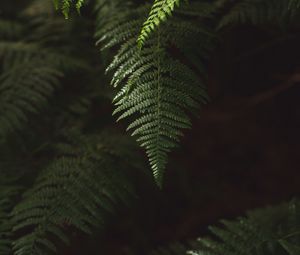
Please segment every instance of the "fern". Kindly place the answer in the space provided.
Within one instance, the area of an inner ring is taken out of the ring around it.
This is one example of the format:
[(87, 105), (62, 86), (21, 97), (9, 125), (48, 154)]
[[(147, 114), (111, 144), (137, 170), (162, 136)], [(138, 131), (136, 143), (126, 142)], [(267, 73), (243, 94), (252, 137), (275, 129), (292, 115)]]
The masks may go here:
[[(115, 70), (111, 83), (114, 87), (124, 84), (114, 100), (116, 108), (113, 114), (119, 114), (119, 120), (134, 116), (135, 118), (129, 126), (127, 130), (133, 130), (132, 134), (146, 151), (151, 165), (156, 182), (161, 186), (164, 170), (167, 163), (167, 155), (178, 143), (180, 138), (183, 134), (182, 129), (190, 128), (191, 124), (187, 112), (194, 111), (207, 102), (208, 98), (201, 76), (203, 66), (198, 66), (198, 74), (189, 66), (170, 55), (168, 51), (169, 43), (177, 45), (177, 51), (183, 43), (188, 50), (189, 35), (200, 38), (204, 33), (206, 38), (212, 38), (205, 28), (198, 29), (191, 23), (170, 22), (166, 27), (161, 27), (146, 43), (144, 48), (140, 51), (135, 43), (135, 39), (138, 34), (141, 22), (140, 13), (145, 13), (144, 7), (127, 15), (127, 19), (131, 19), (136, 15), (135, 21), (126, 21), (126, 15), (120, 20), (118, 25), (114, 24), (114, 28), (108, 28), (98, 43), (102, 43), (102, 48), (106, 49), (121, 44), (120, 50), (106, 71)], [(199, 48), (205, 52), (210, 46), (211, 42), (204, 42)], [(176, 32), (178, 36), (170, 36)]]
[[(12, 243), (12, 230), (13, 224), (10, 216), (10, 212), (14, 205), (15, 199), (21, 190), (21, 188), (15, 184), (17, 179), (15, 175), (12, 179), (12, 177), (3, 173), (8, 169), (1, 169), (0, 174), (0, 255), (6, 255), (11, 253)], [(6, 167), (2, 161), (1, 168)]]
[[(62, 74), (57, 70), (51, 67), (43, 66), (38, 62), (33, 62), (30, 64), (28, 63), (24, 66), (17, 66), (3, 74), (0, 78), (0, 89), (2, 92), (0, 96), (1, 113), (0, 122), (0, 137), (3, 139), (5, 135), (12, 131), (19, 130), (23, 128), (26, 123), (28, 123), (28, 115), (38, 113), (41, 107), (47, 103), (47, 99), (53, 94), (54, 89), (58, 86), (60, 78)], [(14, 75), (18, 72), (18, 76)]]
[[(27, 126), (33, 116), (35, 116), (48, 106), (49, 101), (55, 92), (60, 88), (61, 81), (63, 76), (71, 71), (84, 67), (83, 62), (76, 59), (65, 52), (63, 46), (55, 47), (50, 48), (48, 44), (57, 45), (57, 36), (61, 36), (59, 43), (64, 44), (64, 34), (68, 32), (69, 26), (64, 26), (54, 18), (38, 17), (32, 18), (31, 22), (17, 23), (11, 23), (7, 21), (2, 21), (3, 27), (0, 26), (0, 34), (7, 34), (1, 38), (0, 45), (0, 60), (1, 64), (0, 83), (0, 103), (1, 107), (0, 126), (0, 140), (3, 141), (10, 134), (23, 129)], [(6, 32), (6, 26), (17, 28), (10, 31), (11, 35)], [(26, 34), (28, 30), (32, 30), (30, 34)], [(4, 24), (11, 24), (9, 26)], [(24, 20), (27, 20), (25, 16)]]
[(15, 189), (9, 186), (1, 186), (0, 191), (0, 196), (1, 194), (0, 201), (0, 254), (2, 255), (6, 255), (10, 253), (11, 251), (11, 224), (9, 216), (9, 212), (11, 204), (10, 204), (12, 195), (15, 195)]
[(147, 19), (144, 23), (141, 31), (137, 41), (138, 41), (138, 45), (141, 49), (142, 48), (150, 34), (152, 32), (156, 29), (155, 28), (159, 26), (161, 22), (165, 21), (168, 17), (169, 16), (171, 16), (176, 6), (179, 6), (181, 0), (155, 0), (151, 8), (151, 10)]
[(237, 255), (235, 254), (244, 255), (265, 255), (269, 254), (278, 255), (284, 254), (293, 255), (298, 254), (300, 239), (300, 206), (299, 201), (294, 200), (288, 204), (284, 204), (280, 206), (257, 210), (249, 213), (247, 218), (240, 218), (234, 221), (223, 220), (222, 223), (225, 228), (217, 227), (210, 227), (211, 232), (216, 236), (218, 241), (207, 238), (200, 238), (198, 242), (201, 248), (197, 250), (188, 252), (192, 255)]
[(80, 14), (80, 10), (84, 4), (85, 0), (75, 0), (77, 1), (69, 0), (53, 0), (56, 10), (61, 9), (62, 12), (65, 18), (67, 19), (69, 18), (70, 10), (74, 3), (75, 8)]
[(119, 142), (115, 142), (113, 146), (109, 142), (105, 142), (105, 134), (101, 135), (86, 137), (76, 133), (75, 136), (69, 134), (65, 143), (60, 143), (55, 146), (58, 157), (47, 166), (38, 177), (33, 188), (26, 192), (21, 202), (14, 209), (12, 213), (14, 226), (13, 229), (16, 235), (23, 233), (13, 244), (14, 253), (20, 255), (51, 254), (56, 252), (56, 242), (61, 241), (68, 245), (69, 241), (66, 232), (68, 228), (73, 227), (86, 233), (90, 233), (94, 227), (101, 227), (105, 222), (106, 217), (120, 206), (128, 203), (134, 195), (132, 186), (123, 170), (132, 167), (127, 158), (126, 154), (117, 148), (122, 145), (122, 139), (116, 138)]
[(216, 2), (217, 8), (223, 9), (221, 8), (230, 9), (222, 17), (219, 23), (218, 28), (222, 28), (229, 25), (236, 25), (246, 23), (250, 23), (256, 25), (273, 24), (281, 25), (288, 20), (289, 16), (292, 16), (292, 13), (288, 12), (289, 1), (283, 0), (246, 0), (238, 1), (234, 2), (226, 0), (220, 0)]
[(300, 205), (299, 200), (294, 199), (289, 203), (285, 203), (278, 206), (263, 208), (248, 212), (246, 217), (240, 217), (235, 220), (221, 220), (222, 227), (211, 226), (209, 231), (213, 234), (213, 238), (199, 238), (195, 240), (184, 243), (177, 243), (158, 248), (148, 254), (151, 255), (181, 255), (185, 254), (194, 255), (294, 255), (299, 254), (300, 242)]
[(12, 40), (19, 36), (22, 32), (23, 28), (23, 26), (17, 22), (14, 22), (9, 20), (1, 19), (0, 22), (0, 36), (2, 40), (4, 39), (8, 39)]

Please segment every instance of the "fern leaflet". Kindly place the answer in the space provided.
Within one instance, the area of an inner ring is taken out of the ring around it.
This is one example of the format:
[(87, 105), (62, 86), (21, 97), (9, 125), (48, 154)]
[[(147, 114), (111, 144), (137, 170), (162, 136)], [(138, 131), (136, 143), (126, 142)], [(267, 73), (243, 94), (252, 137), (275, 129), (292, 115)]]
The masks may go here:
[(155, 0), (151, 8), (151, 10), (147, 19), (144, 23), (141, 31), (137, 41), (140, 48), (142, 48), (150, 34), (152, 32), (156, 29), (155, 28), (159, 26), (161, 22), (165, 21), (168, 17), (169, 16), (171, 16), (176, 6), (179, 6), (181, 0)]

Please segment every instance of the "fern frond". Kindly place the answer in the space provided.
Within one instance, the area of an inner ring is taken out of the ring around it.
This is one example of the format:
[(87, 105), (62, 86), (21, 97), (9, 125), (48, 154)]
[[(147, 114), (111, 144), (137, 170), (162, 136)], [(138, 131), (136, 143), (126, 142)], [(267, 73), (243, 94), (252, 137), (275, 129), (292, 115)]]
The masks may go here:
[(155, 0), (151, 8), (151, 10), (147, 19), (144, 23), (142, 27), (142, 29), (137, 40), (139, 48), (142, 48), (150, 34), (151, 33), (163, 22), (170, 16), (171, 16), (176, 6), (179, 6), (181, 0)]
[(6, 255), (11, 253), (11, 242), (12, 244), (11, 236), (11, 232), (12, 226), (9, 215), (12, 204), (11, 203), (11, 198), (15, 196), (17, 191), (15, 187), (1, 185), (0, 190), (0, 254), (2, 255)]
[[(40, 113), (48, 104), (49, 100), (55, 92), (59, 89), (62, 78), (66, 73), (79, 68), (85, 68), (83, 62), (76, 59), (69, 52), (65, 52), (63, 47), (65, 36), (70, 28), (69, 26), (64, 26), (54, 18), (48, 18), (41, 17), (37, 18), (31, 18), (30, 22), (12, 24), (9, 22), (0, 20), (0, 24), (3, 24), (3, 29), (0, 25), (0, 34), (5, 32), (5, 26), (17, 28), (11, 31), (11, 35), (1, 37), (0, 46), (0, 61), (1, 65), (0, 82), (0, 103), (1, 107), (0, 126), (0, 138), (1, 142), (11, 133), (21, 130), (26, 127), (32, 117)], [(30, 30), (30, 34), (23, 32)], [(55, 45), (59, 43), (59, 48)], [(56, 41), (59, 37), (59, 42)]]
[(81, 9), (85, 2), (85, 0), (75, 0), (77, 1), (69, 0), (53, 0), (55, 8), (58, 10), (59, 9), (61, 9), (62, 12), (66, 20), (67, 19), (69, 18), (70, 11), (72, 6), (74, 6), (79, 13)]
[(250, 23), (255, 25), (274, 24), (280, 25), (291, 15), (288, 11), (289, 1), (283, 0), (247, 0), (237, 1), (233, 4), (229, 1), (220, 0), (215, 3), (218, 8), (228, 8), (227, 6), (229, 5), (229, 11), (226, 12), (220, 20), (218, 28), (222, 28), (229, 25), (235, 25), (239, 24)]
[[(133, 130), (132, 135), (137, 137), (137, 140), (146, 151), (156, 182), (161, 186), (164, 170), (167, 163), (167, 155), (178, 143), (183, 134), (181, 130), (189, 128), (191, 125), (188, 112), (196, 110), (208, 101), (206, 90), (202, 83), (202, 77), (198, 74), (189, 66), (183, 63), (169, 54), (168, 49), (169, 41), (178, 46), (180, 52), (180, 43), (173, 37), (174, 25), (177, 29), (177, 32), (187, 48), (190, 34), (194, 37), (201, 37), (206, 29), (197, 30), (192, 23), (177, 26), (179, 23), (174, 22), (156, 31), (153, 35), (145, 44), (143, 49), (139, 50), (139, 46), (134, 43), (135, 39), (138, 34), (142, 19), (137, 16), (134, 21), (123, 21), (105, 33), (99, 41), (105, 49), (112, 47), (121, 43), (121, 47), (107, 71), (114, 71), (111, 83), (114, 87), (124, 84), (114, 100), (116, 107), (114, 113), (119, 115), (118, 120), (134, 117), (133, 122), (129, 125), (128, 130)], [(208, 48), (207, 44), (203, 43), (203, 48)], [(137, 9), (134, 13), (138, 14)], [(200, 71), (203, 67), (204, 66), (200, 66)]]
[[(4, 255), (11, 254), (12, 250), (12, 230), (13, 224), (11, 220), (10, 213), (14, 205), (15, 199), (21, 190), (21, 188), (15, 184), (14, 184), (17, 178), (16, 177), (12, 178), (4, 174), (4, 169), (1, 169), (0, 172), (0, 255)], [(1, 168), (5, 166), (2, 163)]]
[(248, 213), (246, 217), (240, 217), (235, 220), (222, 220), (221, 223), (224, 226), (219, 227), (212, 226), (209, 228), (214, 238), (202, 238), (182, 244), (178, 243), (159, 248), (150, 253), (150, 255), (180, 255), (184, 254), (191, 255), (284, 255), (294, 255), (299, 254), (300, 242), (300, 205), (299, 200), (295, 199), (289, 203), (285, 203), (279, 206), (257, 209)]
[(8, 40), (12, 40), (21, 35), (24, 29), (22, 25), (17, 22), (12, 21), (8, 20), (0, 19), (0, 37), (2, 41), (4, 39)]
[(16, 66), (0, 76), (0, 92), (1, 90), (0, 99), (1, 110), (0, 125), (0, 136), (2, 140), (10, 132), (22, 129), (27, 122), (28, 124), (28, 115), (33, 114), (37, 114), (46, 104), (48, 99), (53, 93), (60, 83), (59, 80), (62, 75), (59, 71), (51, 67), (43, 66), (38, 62), (31, 62), (31, 64), (27, 63), (26, 65)]
[[(122, 152), (116, 148), (121, 144), (115, 141), (114, 147), (104, 141), (107, 140), (100, 135), (88, 137), (78, 135), (77, 138), (72, 136), (72, 143), (61, 143), (56, 145), (56, 152), (59, 148), (58, 158), (52, 162), (39, 176), (36, 181), (34, 186), (24, 195), (23, 199), (14, 209), (12, 213), (13, 217), (15, 235), (21, 231), (22, 235), (13, 244), (14, 253), (19, 255), (52, 254), (56, 252), (56, 245), (58, 241), (68, 244), (70, 240), (65, 232), (68, 228), (75, 228), (86, 233), (91, 233), (94, 227), (100, 227), (104, 225), (106, 217), (113, 212), (119, 207), (128, 203), (134, 196), (132, 185), (129, 181), (124, 171), (126, 169), (133, 168)], [(120, 141), (123, 139), (117, 138), (116, 141)]]
[(204, 238), (200, 238), (198, 242), (201, 248), (197, 250), (188, 252), (188, 254), (195, 255), (243, 255), (270, 254), (277, 255), (284, 254), (293, 255), (300, 250), (300, 227), (299, 212), (300, 206), (299, 202), (294, 200), (289, 204), (284, 204), (280, 206), (257, 210), (249, 213), (247, 218), (239, 218), (238, 220), (232, 221), (223, 220), (222, 223), (225, 227), (210, 227), (210, 229), (216, 238), (214, 239)]

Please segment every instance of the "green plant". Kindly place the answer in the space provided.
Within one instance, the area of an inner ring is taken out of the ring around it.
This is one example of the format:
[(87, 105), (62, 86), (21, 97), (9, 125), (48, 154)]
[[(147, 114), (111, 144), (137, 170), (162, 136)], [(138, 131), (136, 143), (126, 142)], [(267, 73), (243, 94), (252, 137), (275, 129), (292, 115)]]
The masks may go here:
[(83, 5), (85, 0), (77, 0), (75, 3), (71, 0), (53, 0), (54, 4), (56, 9), (61, 9), (62, 12), (65, 18), (68, 19), (69, 17), (70, 10), (74, 3), (75, 6), (76, 10), (79, 12)]
[[(0, 28), (0, 255), (62, 254), (65, 245), (73, 245), (76, 233), (104, 238), (106, 231), (114, 231), (112, 221), (123, 227), (133, 235), (126, 240), (137, 238), (134, 242), (123, 247), (124, 254), (148, 254), (154, 243), (147, 231), (152, 232), (159, 237), (164, 234), (151, 227), (135, 227), (142, 222), (149, 220), (149, 225), (154, 224), (145, 213), (155, 214), (154, 203), (165, 203), (160, 201), (165, 195), (163, 186), (169, 155), (180, 143), (186, 129), (191, 129), (193, 120), (210, 100), (207, 84), (213, 82), (208, 77), (216, 65), (213, 61), (225, 58), (221, 53), (227, 35), (247, 26), (255, 27), (265, 33), (270, 30), (269, 38), (286, 39), (290, 33), (294, 36), (299, 30), (299, 1), (293, 0), (218, 0), (214, 1), (196, 0), (188, 2), (177, 0), (155, 0), (152, 5), (145, 1), (129, 0), (54, 0), (54, 7), (64, 13), (55, 12), (51, 2), (44, 0), (26, 0), (14, 5), (11, 0), (4, 0), (1, 5)], [(203, 238), (184, 244), (176, 244), (153, 251), (151, 255), (167, 254), (218, 255), (266, 254), (281, 255), (299, 255), (299, 203), (296, 198), (291, 203), (255, 211), (233, 221), (222, 221), (223, 227), (210, 227), (213, 238)], [(175, 196), (186, 197), (192, 200), (189, 205), (194, 205), (196, 200), (201, 200), (203, 193), (213, 194), (219, 189), (213, 188), (196, 193), (194, 189), (182, 192), (190, 186), (182, 168)], [(122, 124), (117, 126), (111, 117), (110, 106), (111, 99), (115, 108), (112, 114), (129, 123), (127, 129), (146, 152), (157, 187), (153, 184), (151, 173), (144, 162), (144, 158), (127, 135), (121, 134)], [(72, 8), (83, 13), (69, 17)], [(94, 38), (101, 49), (101, 53), (93, 46)], [(139, 207), (145, 207), (141, 214), (137, 214)], [(202, 142), (196, 141), (196, 151)], [(99, 252), (108, 253), (101, 246)], [(171, 164), (177, 164), (173, 158)]]
[[(167, 153), (176, 146), (182, 133), (180, 129), (190, 128), (191, 124), (188, 115), (188, 111), (193, 112), (209, 100), (203, 83), (204, 77), (203, 63), (204, 59), (199, 59), (197, 66), (189, 63), (193, 62), (180, 50), (184, 44), (185, 50), (190, 48), (189, 42), (192, 36), (203, 40), (199, 50), (201, 55), (210, 51), (213, 41), (213, 35), (207, 28), (198, 28), (191, 22), (184, 22), (175, 19), (165, 26), (158, 29), (151, 39), (147, 41), (143, 50), (139, 51), (135, 41), (138, 34), (141, 22), (138, 14), (145, 12), (144, 7), (140, 10), (129, 12), (128, 16), (136, 17), (134, 21), (123, 21), (129, 19), (125, 14), (112, 29), (104, 29), (103, 36), (98, 42), (104, 50), (121, 43), (120, 49), (107, 69), (107, 71), (115, 70), (111, 83), (115, 87), (124, 84), (119, 93), (115, 96), (114, 101), (116, 108), (114, 114), (120, 114), (119, 120), (133, 116), (136, 116), (133, 122), (129, 125), (128, 130), (134, 130), (132, 135), (138, 137), (137, 141), (145, 148), (157, 183), (161, 186), (163, 174), (167, 161)], [(173, 58), (167, 50), (171, 47), (179, 52)], [(179, 57), (186, 57), (184, 62), (179, 61)], [(108, 26), (112, 25), (108, 21)]]
[(67, 142), (54, 145), (58, 154), (55, 158), (41, 173), (37, 178), (33, 187), (26, 192), (21, 202), (16, 206), (12, 212), (13, 230), (15, 232), (26, 229), (30, 227), (31, 231), (17, 239), (13, 244), (13, 249), (16, 254), (50, 254), (57, 251), (51, 236), (66, 244), (70, 243), (68, 237), (64, 232), (67, 228), (73, 227), (86, 233), (91, 234), (93, 228), (101, 226), (105, 223), (105, 216), (109, 213), (114, 212), (117, 205), (126, 204), (135, 196), (132, 185), (126, 176), (120, 170), (120, 165), (122, 165), (123, 170), (133, 166), (124, 160), (124, 153), (118, 150), (117, 142), (111, 146), (103, 140), (105, 134), (87, 137), (75, 132), (73, 136), (68, 133)]
[(221, 223), (224, 226), (210, 226), (209, 229), (213, 236), (210, 238), (200, 238), (185, 245), (181, 244), (175, 244), (168, 247), (162, 247), (151, 253), (151, 255), (173, 254), (208, 255), (236, 255), (234, 254), (247, 255), (262, 254), (266, 255), (270, 254), (275, 255), (292, 255), (299, 254), (299, 242), (300, 234), (299, 229), (300, 225), (299, 218), (299, 201), (293, 200), (294, 201), (277, 206), (263, 208), (248, 212), (246, 217), (241, 217), (235, 220), (222, 220)]
[(141, 49), (142, 48), (149, 34), (155, 30), (155, 28), (159, 26), (161, 22), (165, 21), (168, 17), (169, 16), (171, 16), (174, 11), (175, 7), (175, 6), (179, 6), (180, 2), (180, 0), (155, 0), (151, 8), (151, 10), (147, 19), (144, 23), (142, 29), (138, 38), (138, 45)]

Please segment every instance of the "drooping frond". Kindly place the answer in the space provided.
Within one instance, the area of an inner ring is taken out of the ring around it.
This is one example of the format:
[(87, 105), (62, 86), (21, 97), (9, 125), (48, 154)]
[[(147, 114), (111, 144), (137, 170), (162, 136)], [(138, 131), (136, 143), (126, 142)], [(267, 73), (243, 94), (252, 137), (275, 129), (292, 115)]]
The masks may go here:
[[(132, 165), (126, 155), (122, 150), (122, 139), (117, 136), (114, 143), (107, 138), (107, 134), (86, 137), (76, 133), (76, 138), (69, 133), (65, 143), (60, 143), (55, 146), (55, 150), (58, 156), (39, 175), (33, 187), (24, 196), (22, 200), (12, 211), (15, 235), (22, 233), (13, 243), (14, 254), (25, 255), (55, 254), (57, 241), (69, 244), (69, 239), (65, 231), (72, 228), (88, 233), (92, 231), (93, 227), (100, 227), (104, 225), (106, 217), (118, 208), (127, 204), (134, 195), (132, 186), (126, 175), (126, 169), (131, 169)], [(110, 133), (110, 137), (115, 136)]]
[(159, 26), (161, 22), (163, 22), (170, 16), (171, 16), (176, 6), (179, 6), (181, 0), (155, 0), (152, 6), (150, 11), (149, 16), (143, 25), (137, 41), (140, 48), (142, 48), (145, 42), (149, 36), (151, 32), (152, 32)]
[[(181, 51), (181, 47), (184, 43), (184, 49), (188, 49), (190, 35), (194, 38), (202, 38), (205, 33), (205, 38), (211, 38), (211, 34), (207, 32), (205, 28), (199, 28), (191, 22), (172, 22), (156, 31), (153, 35), (145, 44), (142, 50), (139, 50), (136, 40), (142, 20), (138, 13), (144, 13), (144, 8), (140, 10), (134, 10), (126, 22), (126, 16), (117, 24), (107, 30), (99, 41), (105, 49), (121, 44), (120, 50), (106, 71), (114, 70), (114, 74), (111, 83), (115, 87), (122, 86), (114, 101), (116, 108), (114, 113), (119, 115), (118, 120), (134, 117), (134, 119), (128, 127), (128, 130), (133, 130), (132, 134), (146, 151), (157, 183), (161, 186), (164, 170), (167, 163), (167, 155), (178, 143), (182, 134), (182, 129), (190, 128), (189, 112), (196, 111), (201, 105), (206, 103), (208, 99), (205, 87), (203, 86), (201, 74), (204, 65), (190, 67), (187, 55), (185, 62), (180, 60), (178, 56), (169, 53), (170, 45), (175, 48), (181, 58), (184, 51)], [(198, 40), (198, 45), (200, 52), (204, 52), (211, 46), (211, 42)]]
[(240, 218), (234, 221), (223, 220), (222, 223), (225, 227), (211, 227), (210, 229), (216, 238), (217, 239), (201, 238), (198, 241), (201, 248), (194, 251), (191, 251), (187, 254), (194, 255), (247, 255), (282, 255), (280, 254), (294, 255), (299, 254), (300, 244), (300, 206), (299, 201), (293, 200), (290, 204), (286, 204), (276, 207), (272, 207), (255, 211), (249, 213), (247, 218)]

